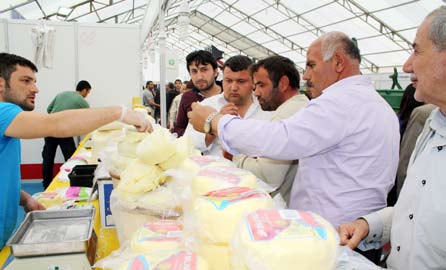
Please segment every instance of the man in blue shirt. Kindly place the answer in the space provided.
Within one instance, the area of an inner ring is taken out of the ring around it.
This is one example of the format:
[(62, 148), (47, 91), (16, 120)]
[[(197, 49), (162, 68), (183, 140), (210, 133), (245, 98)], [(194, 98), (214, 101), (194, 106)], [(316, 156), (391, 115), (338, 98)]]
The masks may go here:
[(123, 106), (114, 106), (102, 108), (69, 110), (52, 114), (47, 114), (36, 112), (31, 112), (34, 108), (36, 95), (39, 91), (35, 84), (37, 68), (33, 63), (23, 57), (6, 53), (0, 53), (0, 179), (2, 186), (0, 190), (0, 248), (2, 248), (14, 230), (17, 217), (17, 204), (22, 205), (26, 211), (41, 210), (45, 208), (25, 192), (20, 189), (20, 161), (21, 157), (20, 140), (50, 136), (57, 137), (63, 137), (76, 136), (90, 132), (103, 125), (119, 119), (125, 123), (133, 125), (140, 131), (152, 131), (151, 123), (140, 113), (128, 109)]

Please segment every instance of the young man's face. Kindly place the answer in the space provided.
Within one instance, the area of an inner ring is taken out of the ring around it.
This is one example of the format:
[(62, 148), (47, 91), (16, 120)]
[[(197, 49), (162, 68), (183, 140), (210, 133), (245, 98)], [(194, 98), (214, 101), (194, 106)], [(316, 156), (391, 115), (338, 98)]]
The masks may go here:
[(196, 64), (195, 62), (190, 65), (189, 66), (189, 72), (193, 83), (196, 88), (201, 91), (204, 91), (208, 90), (212, 88), (215, 82), (215, 78), (218, 74), (218, 70), (216, 69), (214, 70), (211, 64), (205, 64), (207, 65), (200, 64)]
[(19, 106), (26, 111), (32, 111), (35, 106), (35, 99), (36, 95), (39, 91), (36, 85), (36, 80), (34, 71), (31, 68), (18, 65), (16, 65), (16, 69), (11, 75), (8, 86), (4, 79), (0, 79), (0, 89), (1, 101), (13, 103)]
[(181, 81), (175, 81), (175, 90), (178, 92), (180, 92), (181, 89), (183, 84), (182, 83)]
[(252, 100), (254, 86), (252, 78), (248, 70), (243, 70), (235, 72), (230, 69), (229, 67), (225, 67), (223, 71), (223, 84), (224, 96), (227, 101), (235, 104), (236, 106), (245, 105)]
[(265, 111), (275, 111), (280, 104), (278, 101), (278, 97), (279, 93), (278, 89), (274, 87), (273, 82), (270, 80), (268, 71), (263, 67), (259, 67), (257, 71), (253, 75), (255, 86), (255, 94), (261, 107)]

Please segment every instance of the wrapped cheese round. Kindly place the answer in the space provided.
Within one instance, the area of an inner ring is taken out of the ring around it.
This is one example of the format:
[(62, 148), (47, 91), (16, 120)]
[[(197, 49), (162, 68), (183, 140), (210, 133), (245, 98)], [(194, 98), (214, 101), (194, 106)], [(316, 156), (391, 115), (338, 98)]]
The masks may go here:
[(159, 269), (168, 270), (208, 270), (208, 264), (194, 253), (184, 251), (164, 250), (140, 254), (130, 260), (130, 261), (123, 264), (120, 269), (125, 270), (161, 270)]
[(193, 144), (191, 140), (188, 136), (183, 136), (175, 140), (176, 150), (175, 154), (165, 161), (160, 163), (159, 166), (164, 170), (166, 170), (180, 167), (186, 158), (193, 156), (199, 156), (202, 154), (197, 150), (195, 149)]
[(311, 212), (285, 209), (287, 210), (258, 210), (249, 214), (244, 217), (242, 222), (239, 226), (231, 245), (231, 251), (233, 263), (237, 269), (247, 269), (251, 270), (264, 269), (275, 269), (288, 270), (301, 269), (324, 270), (332, 270), (335, 265), (336, 258), (339, 241), (336, 230), (330, 223), (321, 217)]
[(178, 249), (181, 242), (182, 231), (183, 229), (181, 224), (175, 220), (160, 220), (158, 221), (150, 222), (145, 224), (139, 229), (135, 232), (132, 238), (131, 244), (131, 248), (134, 253), (145, 253), (154, 251), (158, 250), (173, 249)]
[(122, 135), (122, 133), (120, 130), (100, 131), (97, 130), (92, 133), (91, 138), (91, 145), (92, 149), (91, 156), (91, 161), (96, 164), (100, 153), (109, 145), (109, 142), (113, 140), (113, 139)]
[(167, 160), (176, 153), (176, 146), (173, 140), (172, 136), (168, 130), (163, 128), (156, 129), (150, 134), (141, 142), (138, 145), (136, 149), (136, 154), (139, 159), (145, 163), (152, 165), (158, 164)]
[[(202, 242), (198, 249), (197, 254), (202, 258), (208, 263), (209, 269), (216, 270), (226, 270), (237, 269), (229, 267), (231, 263), (230, 258), (230, 250), (228, 245), (218, 245)], [(236, 270), (241, 270), (240, 268)]]
[(196, 173), (201, 169), (208, 166), (233, 166), (233, 163), (223, 157), (207, 155), (209, 156), (204, 156), (196, 155), (198, 156), (193, 156), (187, 159), (185, 159), (181, 167), (187, 171), (192, 173)]
[(233, 167), (225, 166), (207, 166), (198, 171), (198, 172), (192, 181), (192, 190), (193, 194), (197, 196), (206, 194), (211, 191), (232, 187), (244, 187), (257, 188), (257, 179), (255, 175), (248, 171), (241, 169)]
[(129, 164), (125, 170), (121, 174), (121, 180), (118, 186), (118, 190), (123, 192), (136, 193), (142, 193), (150, 191), (156, 188), (159, 184), (163, 182), (163, 178), (161, 175), (162, 171), (159, 167), (152, 165), (145, 164), (138, 161), (137, 162)]
[(263, 191), (258, 190), (245, 187), (233, 187), (231, 188), (223, 189), (210, 192), (205, 195), (199, 197), (194, 201), (193, 208), (195, 218), (199, 232), (201, 238), (211, 243), (221, 243), (228, 244), (232, 239), (236, 228), (240, 222), (244, 214), (260, 209), (269, 209), (273, 207), (273, 201), (269, 194)]

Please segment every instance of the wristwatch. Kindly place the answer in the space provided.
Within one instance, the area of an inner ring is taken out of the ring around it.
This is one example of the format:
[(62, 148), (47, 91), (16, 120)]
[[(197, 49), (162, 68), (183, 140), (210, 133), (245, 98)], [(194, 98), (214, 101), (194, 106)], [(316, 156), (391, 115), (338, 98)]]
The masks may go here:
[(215, 112), (212, 113), (206, 118), (203, 129), (206, 134), (211, 134), (212, 127), (211, 123), (214, 118), (219, 114), (216, 110)]

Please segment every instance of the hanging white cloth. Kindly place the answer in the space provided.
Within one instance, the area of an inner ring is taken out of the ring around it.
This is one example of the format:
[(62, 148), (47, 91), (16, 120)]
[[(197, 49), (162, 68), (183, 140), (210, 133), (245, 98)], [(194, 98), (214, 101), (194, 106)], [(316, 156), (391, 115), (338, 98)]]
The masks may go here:
[(55, 30), (53, 27), (49, 27), (42, 22), (41, 24), (34, 27), (31, 29), (35, 53), (34, 58), (34, 63), (39, 67), (53, 68), (54, 51), (55, 41)]

